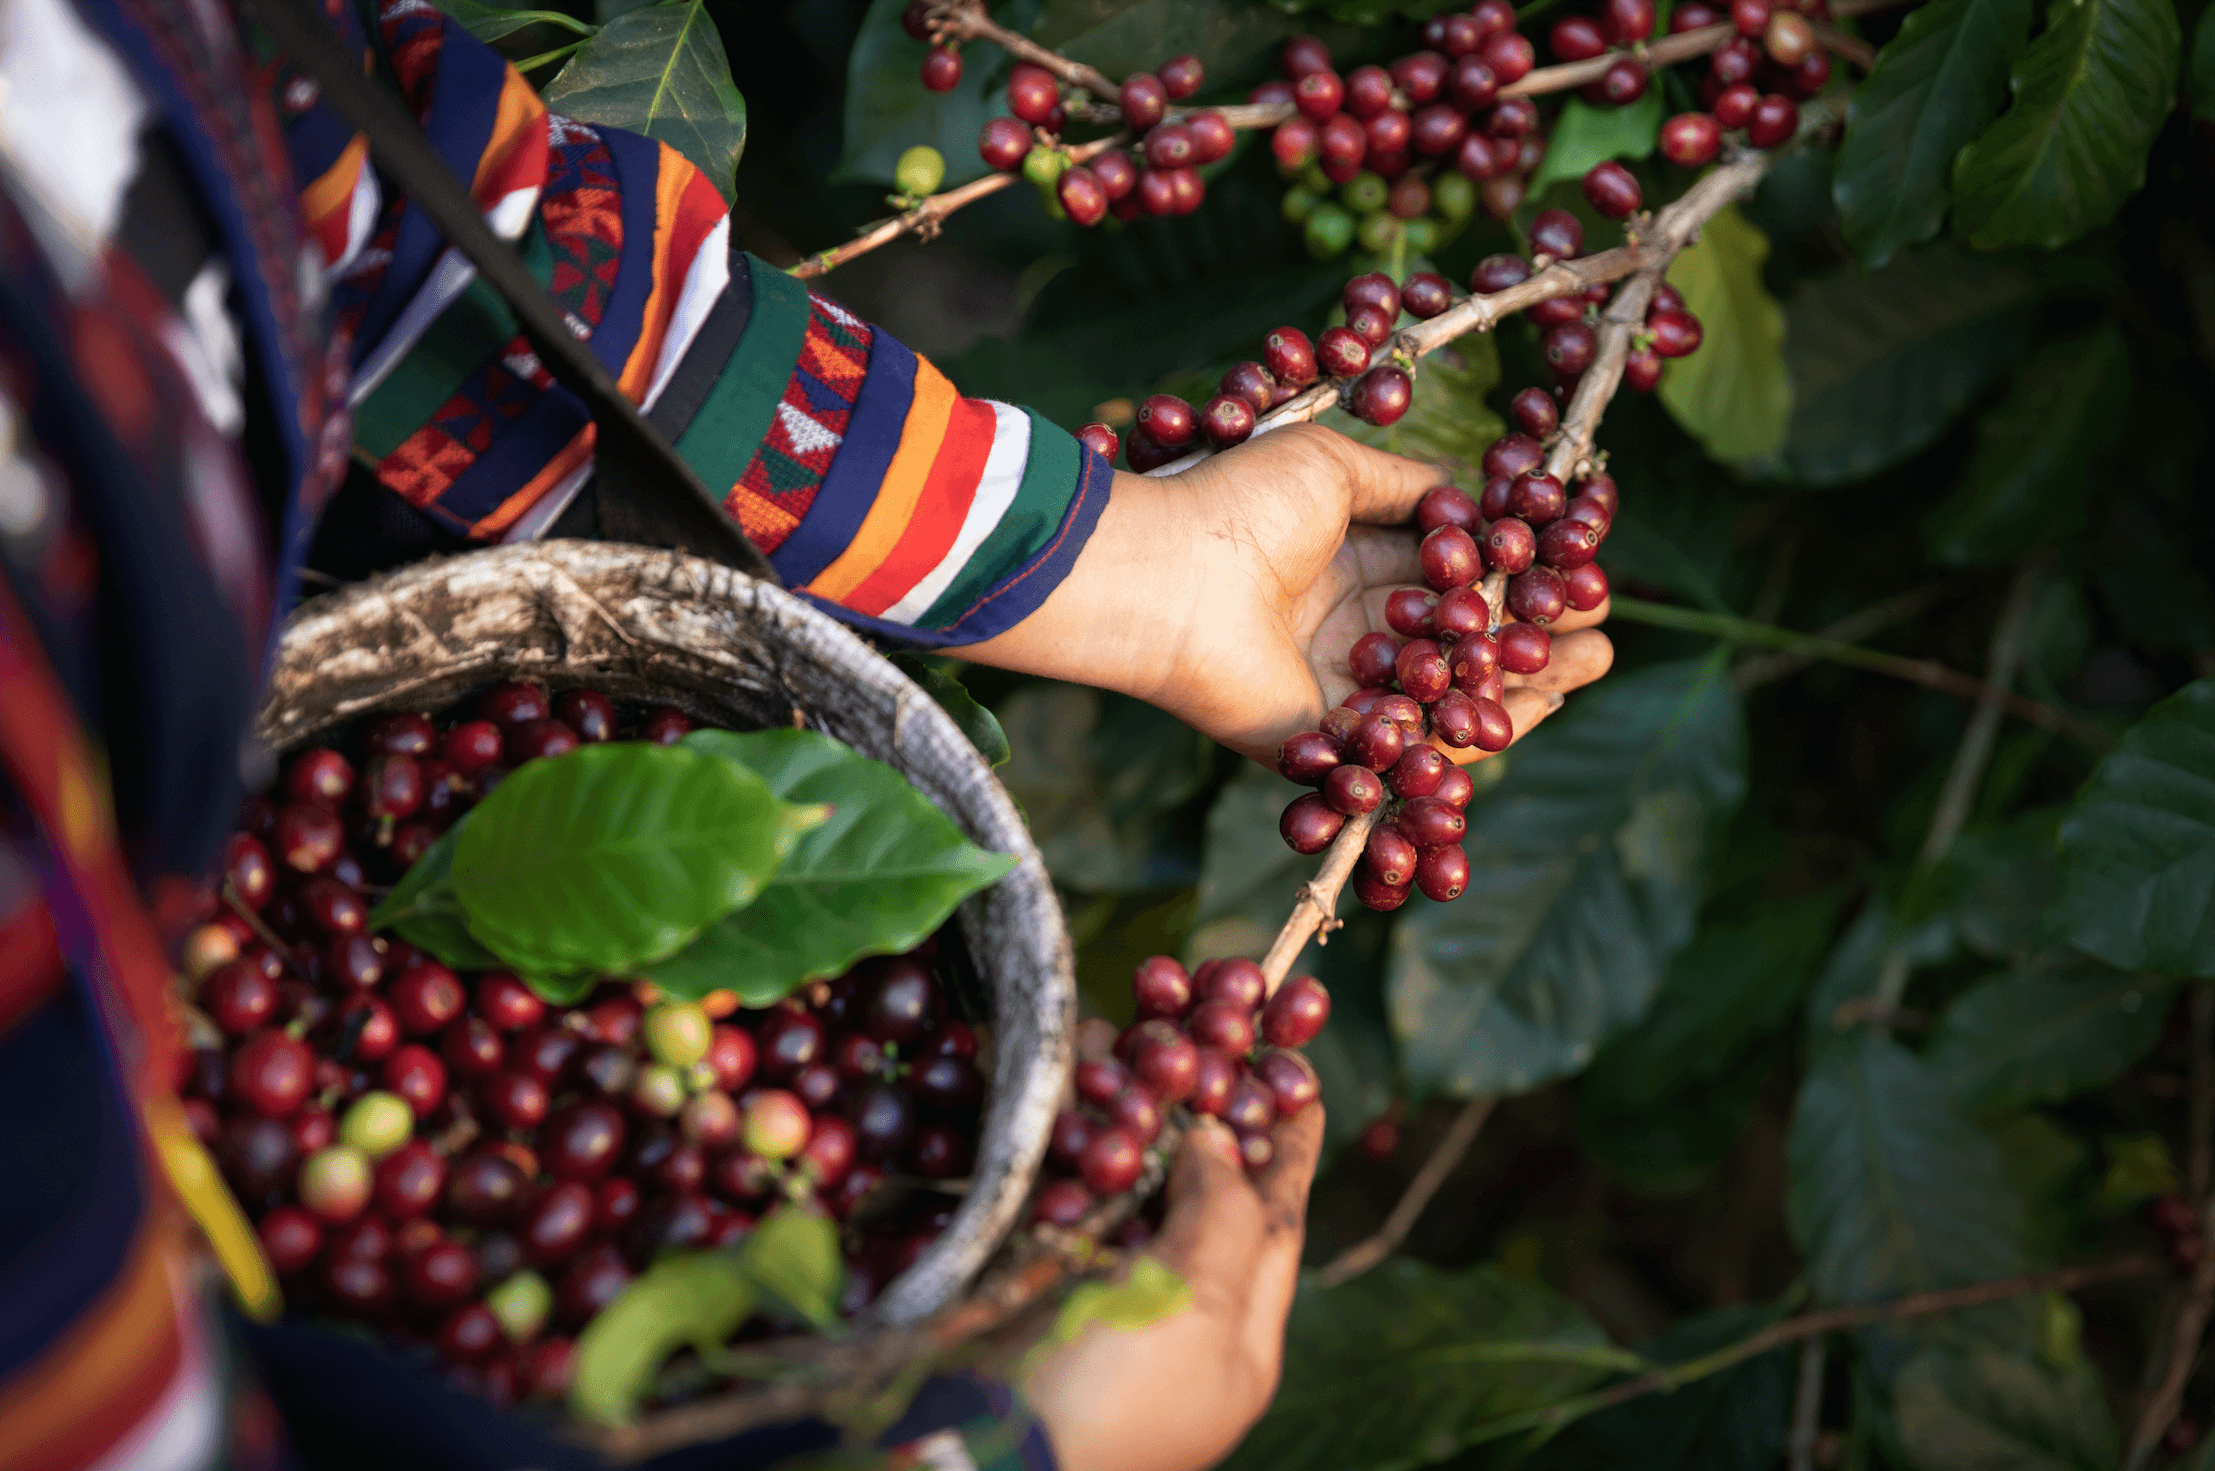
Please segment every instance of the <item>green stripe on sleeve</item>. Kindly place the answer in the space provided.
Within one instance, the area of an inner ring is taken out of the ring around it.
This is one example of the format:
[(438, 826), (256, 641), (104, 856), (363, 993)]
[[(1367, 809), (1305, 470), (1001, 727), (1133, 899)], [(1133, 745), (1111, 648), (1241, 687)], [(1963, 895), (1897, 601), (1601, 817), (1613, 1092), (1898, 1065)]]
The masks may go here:
[(1073, 436), (1025, 408), (1031, 429), (1025, 469), (1016, 495), (996, 527), (943, 594), (915, 622), (916, 627), (936, 629), (950, 626), (992, 587), (1035, 557), (1051, 540), (1062, 523), (1079, 482), (1081, 451)]
[(752, 304), (746, 328), (728, 363), (675, 447), (719, 497), (736, 484), (764, 440), (802, 351), (810, 315), (809, 295), (805, 284), (771, 265), (749, 258)]

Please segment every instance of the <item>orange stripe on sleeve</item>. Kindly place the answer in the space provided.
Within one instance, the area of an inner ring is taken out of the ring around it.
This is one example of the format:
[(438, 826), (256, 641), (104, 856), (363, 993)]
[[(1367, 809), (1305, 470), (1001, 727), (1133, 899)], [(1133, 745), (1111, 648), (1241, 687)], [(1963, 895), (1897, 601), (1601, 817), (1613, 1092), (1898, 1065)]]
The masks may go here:
[(959, 398), (951, 382), (926, 359), (917, 356), (914, 392), (898, 446), (887, 470), (876, 499), (848, 547), (804, 589), (841, 604), (891, 554), (908, 528), (947, 433), (951, 416)]
[(471, 194), (481, 208), (488, 209), (514, 190), (543, 186), (551, 158), (546, 106), (531, 85), (512, 64), (506, 68), (501, 94), (488, 141), (472, 180)]
[(994, 441), (998, 420), (988, 401), (964, 399), (955, 404), (944, 440), (907, 529), (885, 560), (841, 603), (853, 611), (876, 617), (895, 603), (939, 562), (956, 538), (976, 492)]
[(668, 329), (701, 243), (727, 211), (721, 196), (698, 168), (663, 142), (658, 165), (651, 290), (642, 314), (640, 333), (617, 379), (625, 395), (636, 401), (643, 397), (652, 379)]
[(364, 135), (355, 135), (327, 170), (302, 190), (300, 196), (303, 217), (311, 230), (320, 233), (322, 224), (335, 213), (342, 218), (350, 214), (356, 181), (367, 157), (367, 141)]

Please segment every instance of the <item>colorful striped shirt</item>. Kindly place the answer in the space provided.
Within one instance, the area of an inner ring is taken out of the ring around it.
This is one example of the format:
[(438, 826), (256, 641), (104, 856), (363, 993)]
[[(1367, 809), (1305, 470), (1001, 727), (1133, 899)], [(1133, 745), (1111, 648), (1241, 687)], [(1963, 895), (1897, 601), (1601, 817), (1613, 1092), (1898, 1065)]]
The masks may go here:
[[(437, 149), (455, 165), (496, 231), (513, 242), (612, 375), (693, 465), (787, 584), (849, 622), (906, 643), (943, 646), (980, 641), (1015, 625), (1059, 585), (1104, 507), (1112, 472), (1064, 431), (1017, 407), (965, 397), (926, 359), (769, 264), (730, 248), (727, 209), (711, 182), (670, 146), (552, 114), (513, 68), (425, 0), (383, 0), (371, 38)], [(333, 263), (333, 301), (348, 343), (356, 457), (393, 493), (449, 531), (482, 543), (536, 537), (553, 527), (591, 480), (594, 428), (582, 405), (550, 379), (502, 302), (405, 202), (380, 184), (359, 139), (306, 86), (285, 88), (286, 129), (309, 231)]]

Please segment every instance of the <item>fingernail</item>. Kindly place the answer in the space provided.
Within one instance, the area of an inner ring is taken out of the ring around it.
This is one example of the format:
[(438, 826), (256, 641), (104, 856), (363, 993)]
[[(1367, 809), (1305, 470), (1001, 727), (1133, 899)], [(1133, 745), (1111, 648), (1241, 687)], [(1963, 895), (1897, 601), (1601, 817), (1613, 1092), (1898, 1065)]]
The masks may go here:
[(1241, 1158), (1236, 1139), (1231, 1130), (1218, 1119), (1201, 1114), (1187, 1137), (1199, 1146), (1228, 1162), (1239, 1163)]
[(1548, 712), (1556, 711), (1563, 705), (1565, 697), (1561, 692), (1552, 692), (1548, 698)]

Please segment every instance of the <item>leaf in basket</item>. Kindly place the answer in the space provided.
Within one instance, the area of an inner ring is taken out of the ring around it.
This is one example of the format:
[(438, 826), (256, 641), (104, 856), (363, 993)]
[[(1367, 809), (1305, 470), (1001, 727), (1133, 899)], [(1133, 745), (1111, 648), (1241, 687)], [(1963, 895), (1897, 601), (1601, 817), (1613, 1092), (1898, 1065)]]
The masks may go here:
[(515, 970), (532, 974), (630, 974), (683, 948), (708, 924), (755, 899), (807, 816), (792, 813), (750, 771), (680, 747), (623, 743), (583, 747), (562, 757), (526, 762), (471, 814), (455, 844), (451, 878), (471, 934)]
[(829, 819), (800, 837), (753, 903), (709, 926), (689, 948), (641, 972), (664, 990), (689, 999), (730, 988), (749, 1006), (767, 1006), (811, 980), (838, 976), (863, 956), (908, 950), (935, 931), (964, 898), (1007, 874), (1016, 860), (978, 848), (896, 771), (818, 733), (792, 730), (751, 732), (697, 731), (678, 747), (711, 755), (759, 777), (776, 797), (790, 803), (828, 803)]
[(844, 1269), (837, 1228), (826, 1215), (814, 1207), (788, 1203), (772, 1211), (760, 1221), (739, 1250), (740, 1263), (761, 1295), (819, 1331), (832, 1331), (838, 1324), (837, 1307), (843, 1287)]
[(1138, 1256), (1126, 1278), (1114, 1283), (1093, 1282), (1080, 1285), (1066, 1301), (1050, 1331), (1033, 1347), (1025, 1362), (1026, 1370), (1056, 1349), (1070, 1342), (1095, 1322), (1121, 1331), (1143, 1328), (1185, 1310), (1194, 1300), (1188, 1281), (1156, 1256)]
[(468, 932), (466, 918), (454, 889), (451, 872), (458, 835), (467, 824), (467, 817), (439, 838), (412, 864), (385, 898), (373, 910), (368, 921), (372, 930), (390, 930), (456, 970), (497, 968), (500, 961)]
[(705, 1352), (719, 1348), (752, 1313), (758, 1300), (753, 1277), (736, 1253), (700, 1252), (665, 1256), (629, 1285), (590, 1322), (577, 1341), (570, 1401), (572, 1412), (589, 1423), (626, 1424), (663, 1363), (680, 1348), (694, 1346)]

